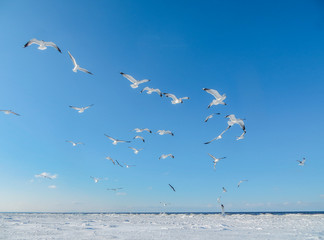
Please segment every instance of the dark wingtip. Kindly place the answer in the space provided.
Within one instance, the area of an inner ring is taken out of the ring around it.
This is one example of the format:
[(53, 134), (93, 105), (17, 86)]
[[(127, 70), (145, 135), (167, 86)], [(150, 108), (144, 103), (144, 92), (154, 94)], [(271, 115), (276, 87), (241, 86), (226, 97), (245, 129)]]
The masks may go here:
[(120, 74), (125, 74), (122, 72), (120, 72)]
[(205, 142), (207, 143), (203, 143), (205, 144), (209, 144), (211, 142)]

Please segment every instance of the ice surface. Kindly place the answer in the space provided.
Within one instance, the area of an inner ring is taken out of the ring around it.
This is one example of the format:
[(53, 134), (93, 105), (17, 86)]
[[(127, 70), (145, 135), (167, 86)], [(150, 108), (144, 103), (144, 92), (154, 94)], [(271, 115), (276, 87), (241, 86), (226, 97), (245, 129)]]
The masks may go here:
[(263, 214), (259, 215), (239, 214), (228, 215), (224, 218), (219, 214), (211, 214), (207, 215), (201, 214), (83, 214), (31, 213), (0, 213), (0, 239), (67, 239), (71, 240), (76, 239), (130, 239), (134, 240), (155, 239), (229, 239), (251, 240), (256, 239), (281, 239), (324, 240), (324, 214), (315, 214), (310, 215), (302, 214), (293, 214), (281, 215)]

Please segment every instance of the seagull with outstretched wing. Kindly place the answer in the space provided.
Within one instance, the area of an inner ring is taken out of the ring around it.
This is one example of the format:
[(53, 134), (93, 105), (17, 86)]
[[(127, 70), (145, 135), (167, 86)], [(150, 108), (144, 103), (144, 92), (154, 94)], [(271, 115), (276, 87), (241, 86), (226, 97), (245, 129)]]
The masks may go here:
[(145, 141), (143, 137), (141, 136), (137, 136), (139, 135), (136, 136), (132, 139), (141, 139), (145, 144)]
[(139, 151), (143, 150), (143, 148), (139, 149), (136, 149), (132, 147), (128, 147), (134, 151), (134, 154), (138, 154), (139, 152)]
[(163, 154), (159, 157), (159, 161), (161, 159), (166, 159), (168, 157), (174, 158), (175, 157), (171, 154)]
[(203, 121), (206, 122), (215, 115), (220, 115), (220, 113), (214, 113), (206, 117), (207, 118)]
[(304, 166), (306, 159), (307, 158), (303, 158), (303, 160), (302, 161), (298, 160), (295, 160), (300, 163), (297, 165), (301, 166)]
[(127, 79), (133, 84), (129, 85), (133, 88), (138, 88), (139, 85), (143, 83), (149, 82), (150, 81), (149, 79), (137, 80), (133, 77), (130, 75), (126, 74), (122, 72), (120, 72), (121, 75)]
[(86, 69), (80, 67), (77, 63), (75, 59), (68, 50), (68, 53), (74, 65), (74, 68), (72, 70), (73, 72), (82, 71), (89, 74), (93, 75), (93, 73), (92, 73)]
[(113, 141), (112, 143), (113, 145), (117, 145), (117, 143), (130, 143), (130, 141), (119, 140), (111, 137), (105, 134), (104, 134), (106, 137)]
[(220, 95), (218, 91), (213, 89), (205, 88), (202, 89), (216, 98), (214, 99), (213, 99), (211, 103), (208, 105), (208, 109), (209, 108), (214, 105), (220, 105), (218, 104), (227, 105), (225, 102), (223, 102), (226, 98), (226, 94)]
[(9, 115), (10, 114), (17, 115), (15, 116), (19, 116), (21, 115), (11, 110), (0, 110), (2, 112), (5, 114)]
[(190, 98), (188, 97), (177, 98), (174, 94), (166, 93), (162, 93), (167, 97), (173, 98), (172, 99), (171, 103), (174, 104), (184, 103), (183, 102), (183, 100), (186, 100)]
[(39, 50), (43, 50), (47, 49), (48, 46), (56, 48), (60, 53), (62, 53), (60, 49), (55, 43), (51, 42), (47, 42), (43, 40), (38, 40), (34, 38), (30, 40), (24, 45), (24, 49), (25, 48), (33, 44), (35, 44), (39, 45), (38, 48)]
[(87, 109), (93, 106), (95, 104), (91, 104), (91, 105), (85, 107), (81, 107), (69, 106), (71, 108), (78, 111), (78, 113), (82, 113)]
[(174, 134), (169, 130), (159, 130), (156, 132), (160, 135), (164, 135), (169, 134), (169, 135), (174, 136)]
[(247, 180), (241, 180), (240, 182), (239, 180), (238, 187), (240, 187), (240, 184), (245, 181), (249, 181)]
[(216, 163), (220, 161), (221, 159), (225, 159), (227, 157), (217, 158), (213, 156), (213, 155), (208, 153), (208, 154), (212, 159), (213, 157), (214, 168), (215, 170), (216, 164)]
[(80, 142), (75, 142), (67, 140), (65, 141), (71, 143), (73, 147), (74, 147), (81, 144), (84, 145), (84, 143)]
[(151, 93), (155, 92), (160, 95), (161, 98), (163, 96), (161, 91), (159, 90), (161, 89), (156, 89), (148, 87), (144, 87), (146, 88), (142, 89), (140, 93), (144, 92), (142, 91), (147, 91), (147, 94), (153, 94)]

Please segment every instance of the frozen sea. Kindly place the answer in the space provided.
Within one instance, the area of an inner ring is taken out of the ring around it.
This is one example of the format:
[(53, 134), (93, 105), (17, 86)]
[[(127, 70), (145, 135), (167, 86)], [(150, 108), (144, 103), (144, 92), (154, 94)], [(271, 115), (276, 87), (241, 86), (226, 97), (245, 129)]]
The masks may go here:
[(186, 213), (170, 214), (124, 214), (102, 213), (0, 213), (0, 239), (71, 239), (126, 239), (133, 240), (138, 239), (142, 240), (147, 239), (229, 239), (247, 239), (251, 240), (256, 239), (274, 239), (311, 240), (324, 239), (324, 213), (310, 214), (293, 213), (281, 214), (229, 214), (224, 217), (219, 214), (190, 214)]

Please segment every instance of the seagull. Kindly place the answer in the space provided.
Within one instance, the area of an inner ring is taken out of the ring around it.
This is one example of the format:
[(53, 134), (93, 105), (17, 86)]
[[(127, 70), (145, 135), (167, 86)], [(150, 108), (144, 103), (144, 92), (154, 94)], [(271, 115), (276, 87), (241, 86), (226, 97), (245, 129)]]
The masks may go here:
[(214, 141), (215, 140), (221, 139), (223, 134), (228, 130), (228, 128), (224, 130), (220, 135), (208, 142), (207, 142), (203, 144), (208, 144)]
[(81, 142), (75, 142), (67, 140), (65, 141), (68, 142), (72, 144), (73, 146), (74, 147), (80, 144), (84, 144), (83, 145), (85, 144)]
[(139, 151), (143, 150), (143, 148), (139, 149), (136, 149), (132, 147), (128, 147), (134, 151), (134, 154), (138, 154), (139, 152)]
[(204, 121), (205, 122), (207, 122), (211, 117), (212, 119), (213, 115), (216, 115), (214, 114), (219, 115), (221, 114), (219, 113), (214, 113), (208, 116), (207, 117)]
[(164, 159), (170, 156), (171, 158), (175, 158), (174, 157), (172, 154), (163, 154), (159, 157), (159, 161), (161, 158)]
[(100, 179), (98, 178), (96, 178), (91, 176), (89, 177), (93, 179), (95, 183), (98, 183)]
[(116, 191), (124, 188), (107, 188), (107, 190)]
[(226, 98), (226, 94), (220, 95), (218, 91), (213, 89), (203, 88), (203, 90), (212, 95), (216, 98), (212, 100), (212, 102), (208, 105), (208, 109), (209, 108), (214, 105), (222, 104), (223, 105), (227, 105), (227, 104), (223, 102)]
[(119, 73), (131, 82), (133, 83), (130, 86), (133, 88), (138, 88), (139, 84), (145, 83), (150, 81), (149, 79), (137, 80), (133, 77), (130, 75), (126, 74), (122, 72)]
[(304, 157), (302, 161), (298, 160), (296, 161), (300, 163), (297, 165), (301, 166), (304, 166), (306, 159)]
[(116, 160), (115, 160), (117, 164), (121, 167), (124, 167)]
[(168, 184), (173, 191), (176, 192), (176, 191), (172, 185), (170, 184)]
[(212, 155), (208, 153), (209, 156), (214, 159), (213, 164), (214, 162), (214, 170), (216, 166), (216, 163), (222, 159), (225, 159), (227, 157), (217, 158)]
[(187, 97), (177, 98), (174, 94), (166, 93), (162, 93), (167, 97), (173, 98), (172, 99), (171, 103), (174, 104), (184, 103), (183, 102), (184, 99), (189, 99), (189, 97)]
[(221, 204), (222, 214), (222, 216), (225, 216), (224, 206), (225, 205)]
[(125, 162), (124, 164), (126, 167), (127, 168), (133, 167), (137, 165), (127, 165)]
[(50, 173), (44, 172), (42, 173), (34, 176), (38, 178), (40, 177), (50, 179), (52, 180), (58, 177), (57, 176), (56, 174), (52, 175)]
[(247, 181), (249, 180), (241, 180), (240, 182), (239, 180), (238, 187), (239, 187), (242, 182)]
[(150, 133), (152, 133), (152, 131), (150, 129), (146, 128), (142, 129), (138, 128), (134, 128), (136, 129), (132, 130), (138, 133), (142, 133), (140, 132), (146, 131)]
[(43, 40), (38, 40), (34, 38), (35, 39), (32, 39), (25, 44), (24, 47), (25, 48), (33, 44), (35, 44), (39, 45), (38, 49), (40, 50), (44, 50), (47, 49), (48, 46), (56, 48), (60, 53), (62, 53), (58, 46), (55, 43), (51, 42), (46, 42)]
[(110, 157), (108, 155), (105, 159), (110, 160), (115, 166), (115, 161)]
[(162, 135), (169, 134), (173, 136), (175, 135), (170, 131), (168, 130), (159, 130), (156, 132), (160, 134), (158, 135)]
[(85, 107), (81, 107), (69, 106), (69, 107), (78, 111), (78, 113), (82, 113), (87, 109), (93, 106), (95, 104), (91, 104), (91, 105)]
[(0, 111), (5, 112), (3, 113), (8, 115), (9, 114), (13, 114), (17, 116), (20, 116), (20, 114), (16, 113), (11, 110), (0, 110)]
[(125, 141), (116, 139), (109, 136), (105, 134), (104, 133), (105, 136), (109, 138), (109, 139), (113, 141), (112, 145), (113, 143), (113, 145), (117, 145), (117, 143), (121, 142), (122, 143), (123, 142), (130, 143), (130, 141)]
[(145, 141), (143, 137), (136, 135), (138, 136), (136, 136), (132, 139), (141, 139), (145, 144)]
[(223, 192), (227, 192), (227, 190), (223, 187), (222, 186)]
[(77, 72), (77, 70), (82, 71), (89, 74), (93, 75), (94, 74), (85, 69), (80, 67), (77, 63), (75, 59), (68, 50), (68, 53), (70, 57), (71, 58), (74, 65), (74, 68), (72, 70), (73, 72)]
[(151, 93), (155, 92), (160, 95), (161, 98), (163, 96), (161, 91), (159, 90), (161, 89), (156, 89), (148, 87), (144, 87), (146, 88), (142, 89), (140, 93), (144, 92), (142, 91), (147, 91), (147, 94), (153, 94)]

